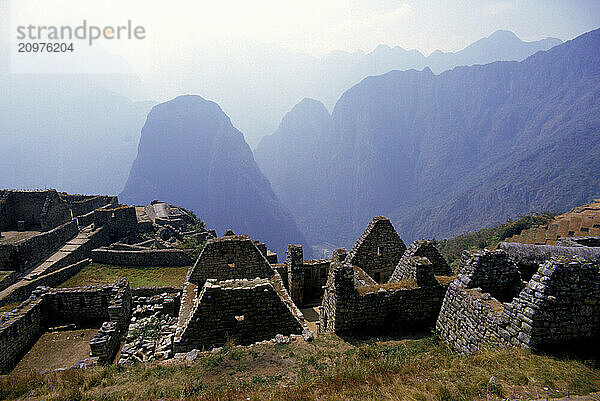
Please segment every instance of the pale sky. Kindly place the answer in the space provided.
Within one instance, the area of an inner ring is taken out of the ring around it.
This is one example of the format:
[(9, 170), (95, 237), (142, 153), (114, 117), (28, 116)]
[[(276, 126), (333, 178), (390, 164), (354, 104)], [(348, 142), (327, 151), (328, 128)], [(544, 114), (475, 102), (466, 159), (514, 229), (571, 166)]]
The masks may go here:
[(79, 24), (84, 19), (94, 25), (120, 25), (131, 19), (135, 25), (145, 26), (147, 37), (142, 41), (104, 41), (97, 46), (111, 53), (123, 56), (140, 75), (162, 68), (178, 58), (191, 57), (195, 49), (222, 51), (249, 43), (267, 43), (276, 45), (293, 52), (321, 56), (333, 50), (355, 51), (360, 49), (368, 52), (380, 44), (419, 50), (427, 55), (436, 49), (455, 51), (499, 29), (511, 30), (524, 40), (536, 40), (551, 36), (567, 40), (600, 26), (600, 1), (596, 0), (530, 0), (438, 1), (408, 0), (310, 0), (295, 1), (273, 0), (221, 0), (213, 1), (171, 0), (51, 0), (0, 0), (9, 2), (11, 37), (15, 36), (15, 26), (31, 24), (44, 25)]

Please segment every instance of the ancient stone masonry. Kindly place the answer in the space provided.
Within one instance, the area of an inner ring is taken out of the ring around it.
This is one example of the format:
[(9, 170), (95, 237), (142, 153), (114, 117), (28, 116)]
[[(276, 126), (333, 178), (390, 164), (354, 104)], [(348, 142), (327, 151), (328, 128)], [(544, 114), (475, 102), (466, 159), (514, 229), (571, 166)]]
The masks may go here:
[(326, 286), (319, 317), (319, 331), (343, 333), (388, 328), (407, 330), (429, 327), (435, 322), (444, 296), (445, 288), (435, 280), (431, 263), (425, 258), (412, 258), (418, 266), (413, 271), (414, 276), (402, 281), (373, 285), (374, 281), (363, 269), (350, 263), (350, 255), (343, 261), (339, 261), (344, 252), (336, 251)]
[(94, 210), (94, 224), (97, 226), (103, 226), (107, 228), (109, 236), (113, 238), (119, 238), (138, 233), (138, 221), (135, 206), (119, 205), (112, 205), (109, 207), (105, 207)]
[(402, 256), (392, 275), (391, 281), (398, 281), (403, 280), (415, 274), (413, 272), (415, 264), (411, 261), (416, 257), (424, 257), (428, 259), (432, 266), (434, 275), (449, 276), (453, 274), (453, 273), (448, 264), (431, 242), (427, 240), (419, 240), (412, 243)]
[(20, 302), (28, 298), (30, 295), (36, 288), (41, 286), (52, 287), (56, 286), (64, 282), (79, 272), (90, 263), (90, 259), (85, 259), (70, 265), (62, 268), (32, 280), (23, 280), (19, 283), (20, 285), (14, 287), (12, 291), (0, 300), (0, 305), (5, 305), (11, 303)]
[[(559, 242), (559, 245), (541, 245), (525, 244), (513, 242), (500, 242), (496, 248), (504, 250), (517, 265), (524, 279), (530, 279), (537, 270), (541, 264), (553, 257), (557, 256), (568, 257), (578, 256), (587, 260), (600, 263), (600, 247), (594, 246), (594, 242), (593, 237), (586, 237), (582, 239), (572, 237)], [(560, 244), (567, 244), (567, 247)], [(576, 242), (581, 240), (582, 243)]]
[(60, 198), (56, 190), (30, 191), (22, 191), (0, 190), (0, 231), (33, 229), (41, 231), (48, 231), (72, 219), (71, 211), (67, 203)]
[[(305, 327), (303, 315), (298, 309), (289, 295), (279, 274), (273, 269), (257, 246), (260, 245), (246, 236), (237, 236), (233, 235), (209, 240), (202, 251), (193, 267), (189, 270), (184, 287), (174, 343), (174, 352), (187, 352), (195, 348), (204, 349), (222, 345), (229, 339), (245, 344), (274, 337), (277, 334), (300, 334)], [(301, 249), (298, 255), (302, 263), (302, 254)]]
[(457, 271), (460, 282), (467, 288), (480, 288), (502, 302), (509, 301), (524, 287), (519, 270), (515, 264), (504, 251), (498, 250), (485, 250), (480, 252), (471, 253), (467, 251), (463, 252)]
[(555, 258), (545, 263), (532, 278), (525, 289), (504, 309), (500, 334), (506, 343), (540, 349), (555, 345), (563, 345), (569, 342), (573, 343), (578, 341), (592, 339), (595, 344), (600, 337), (600, 283), (599, 264), (588, 262), (580, 258)]
[(295, 304), (300, 306), (321, 298), (323, 293), (323, 287), (327, 280), (327, 276), (331, 263), (331, 259), (323, 259), (303, 260), (303, 249), (301, 245), (289, 245), (287, 250), (285, 263), (281, 264), (273, 264), (272, 266), (279, 274), (282, 278), (284, 284)]
[(113, 338), (122, 335), (123, 327), (127, 327), (131, 311), (131, 294), (126, 280), (122, 280), (116, 284), (112, 286), (53, 289), (46, 287), (38, 287), (29, 299), (21, 304), (14, 310), (0, 317), (0, 372), (8, 373), (37, 340), (41, 334), (50, 327), (68, 324), (85, 325), (100, 325), (104, 322), (109, 321), (113, 323), (104, 327), (92, 341), (94, 349), (102, 354), (106, 361), (111, 360), (109, 354), (101, 350), (116, 351), (121, 337)]
[(144, 266), (148, 267), (165, 266), (190, 266), (194, 261), (191, 255), (180, 249), (152, 249), (130, 250), (118, 250), (102, 247), (96, 249), (91, 252), (92, 260), (96, 263), (127, 266)]
[(300, 245), (289, 245), (288, 247), (285, 265), (287, 271), (288, 285), (287, 289), (292, 299), (296, 304), (300, 305), (303, 303), (304, 287), (303, 251), (302, 246)]
[(376, 281), (380, 283), (384, 283), (388, 281), (403, 254), (406, 249), (405, 245), (388, 219), (382, 216), (372, 218), (373, 219), (359, 238), (350, 252), (349, 257), (349, 263), (354, 266), (358, 266)]
[(186, 281), (193, 283), (201, 288), (205, 281), (210, 278), (220, 280), (224, 280), (242, 278), (270, 278), (274, 275), (274, 271), (265, 257), (258, 249), (251, 239), (247, 236), (240, 235), (216, 238), (208, 240), (194, 265), (187, 273)]
[(131, 321), (125, 343), (121, 350), (120, 358), (118, 363), (122, 365), (128, 365), (133, 363), (167, 359), (173, 357), (173, 342), (175, 331), (177, 327), (177, 316), (180, 304), (180, 290), (166, 287), (146, 287), (133, 290), (133, 309)]
[[(541, 349), (555, 345), (573, 344), (581, 340), (597, 340), (600, 335), (600, 282), (599, 265), (577, 258), (552, 258), (543, 264), (526, 285), (518, 284), (516, 278), (517, 268), (502, 250), (463, 254), (458, 277), (448, 288), (435, 328), (443, 339), (460, 352), (472, 353), (484, 348), (512, 345)], [(497, 297), (504, 300), (503, 304)]]
[(75, 194), (59, 193), (60, 198), (67, 203), (72, 212), (72, 216), (75, 217), (86, 215), (101, 207), (108, 205), (114, 205), (118, 204), (118, 199), (116, 196), (100, 195), (85, 195)]
[(17, 242), (11, 243), (0, 244), (0, 269), (15, 270), (21, 272), (30, 268), (57, 249), (64, 243), (77, 235), (78, 231), (76, 221), (69, 221), (69, 222), (45, 232)]
[(247, 344), (274, 337), (278, 334), (301, 334), (304, 327), (303, 322), (296, 316), (291, 308), (285, 304), (270, 280), (261, 278), (250, 280), (227, 280), (223, 281), (209, 280), (205, 284), (186, 325), (178, 327), (173, 348), (175, 352), (185, 352), (194, 349), (209, 349), (216, 346), (221, 346), (229, 340), (233, 340), (241, 344)]

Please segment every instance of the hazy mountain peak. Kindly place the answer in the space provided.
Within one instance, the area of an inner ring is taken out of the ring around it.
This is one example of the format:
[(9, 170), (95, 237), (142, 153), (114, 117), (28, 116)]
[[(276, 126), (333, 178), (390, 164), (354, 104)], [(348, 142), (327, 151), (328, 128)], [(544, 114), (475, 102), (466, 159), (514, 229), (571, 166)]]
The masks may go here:
[(235, 128), (218, 104), (195, 95), (184, 95), (155, 106), (150, 113), (142, 130), (137, 156), (124, 189), (119, 198), (128, 203), (144, 204), (154, 199), (161, 199), (191, 209), (211, 227), (221, 233), (227, 228), (266, 242), (269, 247), (281, 253), (289, 243), (303, 243), (304, 239), (290, 215), (281, 205), (267, 180), (260, 171), (254, 160), (252, 153), (241, 132)]

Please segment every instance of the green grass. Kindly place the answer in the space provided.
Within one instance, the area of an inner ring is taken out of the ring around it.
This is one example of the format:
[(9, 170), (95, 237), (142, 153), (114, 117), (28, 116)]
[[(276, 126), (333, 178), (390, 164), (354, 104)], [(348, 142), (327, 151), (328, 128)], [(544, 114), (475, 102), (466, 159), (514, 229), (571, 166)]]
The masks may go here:
[(91, 285), (96, 285), (113, 284), (121, 278), (126, 277), (132, 287), (155, 286), (167, 286), (182, 287), (188, 267), (136, 267), (114, 266), (98, 264), (90, 264), (82, 269), (79, 273), (60, 285), (61, 288), (76, 287)]
[[(279, 345), (263, 345), (246, 348), (226, 346), (216, 354), (208, 353), (192, 364), (137, 365), (130, 367), (109, 366), (40, 375), (10, 376), (0, 380), (0, 399), (31, 398), (53, 400), (137, 400), (160, 399), (220, 400), (231, 399), (269, 400), (473, 400), (530, 399), (545, 398), (548, 389), (553, 397), (575, 394), (586, 394), (600, 390), (600, 370), (595, 362), (536, 355), (521, 349), (507, 349), (490, 351), (469, 357), (461, 357), (450, 350), (434, 336), (416, 340), (373, 342), (327, 335), (308, 343), (302, 341)], [(281, 361), (294, 361), (286, 364)]]

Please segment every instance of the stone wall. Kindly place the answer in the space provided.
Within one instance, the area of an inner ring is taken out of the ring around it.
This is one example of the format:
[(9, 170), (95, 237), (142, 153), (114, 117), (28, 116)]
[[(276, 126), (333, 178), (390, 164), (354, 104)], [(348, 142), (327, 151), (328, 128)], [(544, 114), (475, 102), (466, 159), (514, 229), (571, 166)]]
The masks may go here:
[(188, 253), (180, 249), (158, 249), (136, 250), (118, 250), (103, 248), (99, 248), (91, 251), (91, 256), (94, 263), (98, 263), (110, 265), (127, 266), (166, 267), (164, 266), (191, 266), (194, 262), (193, 257)]
[[(362, 281), (357, 279), (355, 270), (347, 258), (344, 263), (334, 262), (330, 271), (320, 311), (319, 326), (319, 332), (349, 333), (377, 329), (388, 329), (409, 330), (428, 327), (434, 324), (439, 312), (446, 289), (435, 280), (427, 281), (426, 285), (420, 286), (415, 281), (380, 284), (362, 287), (355, 284)], [(430, 270), (429, 276), (433, 276), (431, 264), (427, 263)]]
[(555, 258), (542, 265), (523, 290), (504, 310), (500, 332), (508, 343), (518, 344), (536, 349), (541, 349), (580, 341), (600, 339), (600, 279), (599, 264), (592, 263), (579, 258)]
[(108, 205), (114, 205), (118, 204), (118, 199), (116, 196), (102, 195), (84, 195), (60, 193), (60, 197), (67, 203), (71, 210), (73, 217), (77, 217), (91, 213), (96, 209)]
[(513, 261), (508, 257), (507, 253), (501, 250), (485, 250), (476, 252), (464, 251), (457, 270), (458, 278), (462, 283), (465, 288), (479, 288), (488, 293), (493, 297), (503, 302), (508, 302), (514, 298), (520, 291), (524, 287), (519, 270)]
[(509, 242), (502, 242), (498, 244), (497, 248), (505, 251), (508, 255), (517, 265), (524, 279), (529, 280), (538, 269), (540, 265), (554, 257), (569, 257), (578, 256), (594, 262), (600, 263), (600, 248), (580, 245), (574, 246), (563, 246), (543, 245), (525, 244)]
[(0, 291), (1, 291), (8, 287), (17, 281), (18, 277), (18, 274), (14, 271), (4, 271), (1, 273), (7, 273), (0, 281)]
[(0, 374), (8, 374), (11, 370), (38, 339), (45, 329), (43, 314), (43, 302), (42, 298), (31, 297), (27, 302), (20, 305), (15, 309), (7, 314), (0, 316)]
[(274, 275), (274, 271), (263, 254), (259, 250), (248, 236), (227, 236), (208, 240), (194, 265), (188, 272), (186, 280), (194, 283), (200, 288), (208, 278), (220, 280), (237, 279), (269, 278)]
[(98, 363), (103, 364), (110, 364), (114, 359), (119, 349), (121, 336), (116, 323), (111, 321), (107, 322), (104, 322), (98, 332), (94, 336), (90, 342), (90, 356), (98, 358)]
[[(519, 346), (537, 349), (546, 349), (567, 344), (573, 345), (586, 340), (597, 341), (600, 337), (600, 282), (599, 265), (576, 258), (553, 258), (542, 265), (523, 289), (507, 302), (502, 303), (494, 296), (493, 292), (511, 285), (505, 278), (513, 276), (514, 267), (501, 261), (508, 258), (503, 251), (485, 252), (462, 257), (458, 278), (451, 283), (445, 297), (435, 328), (440, 335), (450, 346), (463, 353), (472, 353), (482, 349), (504, 345)], [(510, 274), (502, 274), (501, 270), (510, 270)], [(490, 263), (493, 259), (498, 263)]]
[(25, 191), (13, 191), (5, 190), (0, 192), (0, 230), (16, 229), (18, 221), (24, 221), (26, 229), (38, 229), (42, 231), (48, 231), (66, 222), (71, 219), (71, 212), (66, 202), (63, 201), (55, 190)]
[(431, 242), (427, 240), (421, 240), (417, 241), (414, 241), (404, 253), (395, 269), (389, 281), (399, 281), (404, 279), (412, 274), (411, 272), (414, 267), (414, 263), (412, 263), (412, 258), (419, 257), (424, 257), (428, 259), (432, 266), (434, 275), (449, 276), (453, 274), (453, 273), (448, 264)]
[[(131, 313), (131, 294), (126, 280), (122, 280), (113, 286), (55, 289), (44, 287), (38, 287), (29, 299), (10, 312), (0, 316), (0, 372), (8, 373), (37, 340), (42, 333), (49, 327), (73, 323), (78, 324), (99, 324), (104, 321), (112, 321), (119, 331), (123, 327), (127, 327), (129, 317)], [(120, 338), (110, 340), (119, 342)]]
[(504, 344), (498, 332), (499, 323), (502, 317), (503, 305), (487, 293), (483, 293), (479, 290), (464, 288), (458, 279), (451, 283), (446, 293), (436, 325), (436, 329), (441, 338), (453, 348), (465, 353), (474, 353), (481, 349), (494, 348)]
[(92, 261), (89, 259), (85, 259), (70, 265), (33, 280), (29, 281), (25, 284), (16, 288), (6, 297), (0, 300), (0, 305), (3, 305), (16, 302), (20, 302), (28, 298), (33, 291), (39, 286), (50, 287), (54, 287), (64, 282), (82, 270), (82, 268), (89, 264)]
[(110, 320), (108, 309), (113, 293), (112, 286), (108, 286), (98, 287), (91, 286), (87, 287), (71, 288), (48, 289), (44, 297), (46, 300), (45, 311), (46, 317), (50, 325), (68, 324), (71, 323), (79, 325), (84, 325), (95, 322), (102, 322)]
[(373, 217), (373, 219), (361, 235), (348, 255), (350, 263), (361, 268), (377, 282), (383, 283), (388, 281), (407, 247), (400, 238), (389, 220), (383, 216)]
[(303, 265), (303, 249), (301, 245), (289, 245), (286, 254), (286, 259), (285, 264), (287, 272), (288, 283), (287, 290), (293, 301), (298, 305), (302, 305), (304, 301), (304, 277), (305, 275)]
[(78, 231), (76, 221), (72, 220), (67, 223), (48, 231), (22, 241), (15, 243), (0, 245), (0, 268), (8, 270), (24, 271), (32, 267), (57, 250), (62, 245), (69, 240), (77, 235)]
[(86, 227), (94, 223), (94, 213), (93, 211), (86, 214), (78, 216), (75, 218), (79, 227)]
[(323, 288), (327, 281), (328, 272), (331, 265), (331, 259), (316, 259), (312, 260), (306, 260), (303, 262), (304, 276), (304, 298), (305, 304), (316, 300), (320, 300), (323, 294)]
[(278, 334), (300, 334), (303, 330), (303, 322), (299, 320), (274, 288), (269, 279), (258, 279), (249, 280), (243, 279), (221, 281), (211, 280), (206, 281), (198, 300), (186, 324), (179, 327), (175, 337), (174, 352), (186, 352), (196, 348), (202, 350), (224, 345), (227, 341), (232, 340), (239, 344), (247, 344), (274, 337)]
[(113, 206), (100, 208), (94, 211), (94, 224), (97, 226), (103, 226), (108, 229), (110, 237), (115, 238), (120, 238), (138, 232), (138, 224), (135, 206), (119, 205), (111, 205)]

